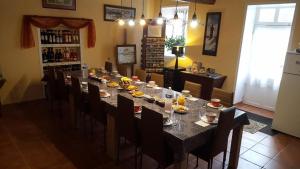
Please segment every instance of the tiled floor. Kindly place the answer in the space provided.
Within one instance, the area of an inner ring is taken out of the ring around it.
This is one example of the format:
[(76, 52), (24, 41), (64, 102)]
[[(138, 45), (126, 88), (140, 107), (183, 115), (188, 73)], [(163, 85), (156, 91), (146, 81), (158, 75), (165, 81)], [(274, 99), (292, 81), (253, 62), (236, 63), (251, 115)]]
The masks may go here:
[[(46, 111), (48, 105), (43, 101), (37, 101), (18, 105), (5, 106), (3, 113), (4, 117), (0, 119), (0, 169), (133, 169), (133, 160), (131, 148), (126, 147), (126, 151), (122, 151), (122, 163), (117, 167), (112, 160), (106, 156), (101, 141), (101, 127), (98, 125), (95, 136), (92, 138), (86, 136), (83, 131), (77, 130), (67, 129), (64, 121), (56, 119), (53, 115)], [(251, 134), (244, 132), (241, 150), (241, 155), (238, 169), (254, 169), (258, 168), (273, 169), (296, 169), (300, 168), (300, 140), (283, 134), (278, 134), (272, 137), (262, 133)], [(157, 168), (157, 165), (151, 160), (145, 157), (144, 164), (144, 169)], [(222, 153), (215, 158), (213, 168), (221, 168)], [(191, 169), (195, 167), (195, 157), (190, 156), (189, 167)], [(199, 168), (206, 168), (207, 164), (200, 160)]]
[(273, 119), (274, 113), (275, 112), (271, 111), (260, 108), (245, 104), (241, 102), (242, 103), (238, 103), (234, 105), (239, 109), (244, 110), (244, 111), (253, 113), (259, 115), (269, 118)]

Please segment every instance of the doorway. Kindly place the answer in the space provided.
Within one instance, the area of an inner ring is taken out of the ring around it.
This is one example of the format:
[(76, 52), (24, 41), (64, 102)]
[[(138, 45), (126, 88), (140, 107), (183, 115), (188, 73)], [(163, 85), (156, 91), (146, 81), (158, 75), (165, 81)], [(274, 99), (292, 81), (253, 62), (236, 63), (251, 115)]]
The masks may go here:
[(235, 103), (240, 103), (237, 105), (246, 105), (252, 107), (259, 108), (263, 110), (274, 111), (277, 99), (278, 92), (282, 75), (285, 56), (288, 48), (296, 3), (288, 3), (286, 4), (248, 5), (247, 11), (240, 59), (235, 95)]

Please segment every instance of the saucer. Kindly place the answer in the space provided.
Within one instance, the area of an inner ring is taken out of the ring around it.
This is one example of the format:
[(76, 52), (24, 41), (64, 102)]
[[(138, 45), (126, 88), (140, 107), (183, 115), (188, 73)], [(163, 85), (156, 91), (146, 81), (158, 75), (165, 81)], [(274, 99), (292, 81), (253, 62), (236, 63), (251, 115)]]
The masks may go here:
[(221, 105), (217, 107), (215, 106), (211, 103), (207, 103), (207, 106), (211, 108), (218, 109), (223, 108), (223, 105)]

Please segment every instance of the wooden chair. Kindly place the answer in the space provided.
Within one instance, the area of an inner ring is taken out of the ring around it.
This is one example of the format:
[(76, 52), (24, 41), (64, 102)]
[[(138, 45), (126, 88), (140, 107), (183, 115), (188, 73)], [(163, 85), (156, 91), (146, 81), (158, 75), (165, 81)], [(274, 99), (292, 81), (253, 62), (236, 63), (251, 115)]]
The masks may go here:
[(142, 108), (141, 123), (141, 153), (142, 151), (141, 158), (141, 162), (140, 168), (142, 168), (143, 153), (147, 155), (153, 159), (158, 162), (159, 168), (163, 168), (163, 169), (167, 167), (173, 163), (173, 153), (170, 148), (165, 142), (163, 132), (163, 118), (162, 114), (156, 112), (145, 107)]
[(140, 141), (138, 136), (137, 125), (134, 114), (134, 101), (123, 96), (119, 95), (118, 96), (118, 101), (117, 99), (118, 104), (117, 111), (117, 117), (118, 135), (118, 139), (117, 158), (117, 162), (119, 162), (120, 150), (120, 145), (121, 137), (126, 138), (124, 139), (128, 141), (133, 144), (134, 144), (135, 148), (135, 169), (137, 168), (137, 164), (138, 146), (140, 145)]
[(68, 93), (65, 82), (64, 73), (62, 71), (58, 71), (56, 72), (57, 78), (57, 100), (58, 100), (60, 117), (64, 116), (63, 115), (63, 107), (68, 101)]
[(55, 75), (55, 71), (54, 68), (50, 68), (50, 70), (49, 68), (46, 74), (47, 84), (47, 95), (50, 102), (50, 110), (53, 114), (54, 110), (54, 106), (56, 101), (57, 101), (58, 97), (57, 84)]
[(119, 65), (117, 66), (119, 74), (121, 74), (123, 76), (128, 76), (128, 74), (127, 69), (128, 65)]
[(111, 62), (105, 62), (105, 70), (108, 72), (112, 72), (112, 69), (113, 67)]
[(138, 78), (142, 81), (146, 82), (147, 74), (145, 70), (140, 69), (136, 69), (135, 71), (135, 75), (139, 77)]
[[(89, 112), (88, 108), (88, 104), (87, 100), (84, 99), (82, 95), (80, 83), (79, 79), (75, 77), (71, 76), (71, 90), (74, 107), (75, 113), (75, 125), (78, 125), (79, 123), (78, 117), (82, 117), (82, 114), (88, 114)], [(84, 120), (83, 118), (82, 120)]]
[(212, 94), (211, 98), (214, 99), (214, 98), (222, 100), (221, 101), (221, 105), (222, 103), (225, 107), (229, 107), (233, 106), (233, 99), (234, 95), (233, 92), (228, 92), (218, 88), (214, 88)]
[(225, 165), (227, 150), (228, 141), (228, 137), (232, 128), (232, 127), (234, 120), (235, 111), (235, 107), (231, 107), (220, 112), (219, 121), (216, 129), (213, 134), (212, 140), (210, 141), (206, 144), (202, 146), (191, 152), (191, 153), (197, 157), (197, 161), (196, 168), (198, 167), (198, 158), (200, 158), (208, 162), (208, 169), (212, 169), (213, 162), (213, 158), (219, 154), (224, 152), (223, 157), (223, 166), (222, 168), (224, 169)]
[(94, 129), (94, 120), (98, 121), (99, 122), (103, 125), (104, 129), (104, 138), (103, 136), (104, 141), (104, 145), (106, 145), (106, 134), (107, 118), (105, 110), (105, 106), (103, 102), (101, 101), (99, 87), (93, 84), (89, 83), (88, 84), (88, 99), (90, 115), (91, 123), (91, 135), (93, 135)]
[(164, 76), (161, 74), (156, 73), (152, 73), (151, 76), (151, 81), (155, 81), (158, 86), (163, 87), (164, 87)]
[(189, 90), (192, 96), (195, 97), (199, 98), (201, 97), (201, 93), (202, 85), (200, 84), (188, 81), (185, 81), (184, 88), (184, 90)]

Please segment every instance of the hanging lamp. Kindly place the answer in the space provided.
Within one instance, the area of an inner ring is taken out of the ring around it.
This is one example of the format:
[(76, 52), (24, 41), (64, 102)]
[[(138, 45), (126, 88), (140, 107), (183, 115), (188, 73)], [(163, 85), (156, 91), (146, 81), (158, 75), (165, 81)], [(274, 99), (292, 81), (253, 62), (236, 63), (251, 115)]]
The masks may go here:
[[(121, 10), (121, 16), (118, 20), (118, 22), (119, 26), (123, 26), (125, 23), (125, 21), (123, 19), (123, 10)], [(123, 6), (123, 0), (121, 0), (121, 9)]]
[(141, 17), (140, 22), (139, 22), (141, 26), (144, 26), (146, 23), (144, 12), (144, 0), (142, 0), (142, 13)]
[(174, 20), (175, 20), (179, 19), (178, 14), (178, 0), (176, 2), (176, 8), (174, 16)]
[(198, 25), (199, 24), (198, 21), (196, 13), (196, 0), (195, 0), (194, 13), (192, 17), (192, 19), (190, 23), (190, 27), (192, 28), (196, 28)]
[(159, 15), (156, 21), (158, 23), (156, 24), (162, 25), (163, 23), (162, 9), (162, 0), (160, 0), (160, 10)]
[[(131, 17), (128, 21), (128, 25), (132, 27), (136, 24), (135, 23), (133, 15), (131, 13)], [(133, 6), (133, 0), (131, 0), (131, 9)]]

